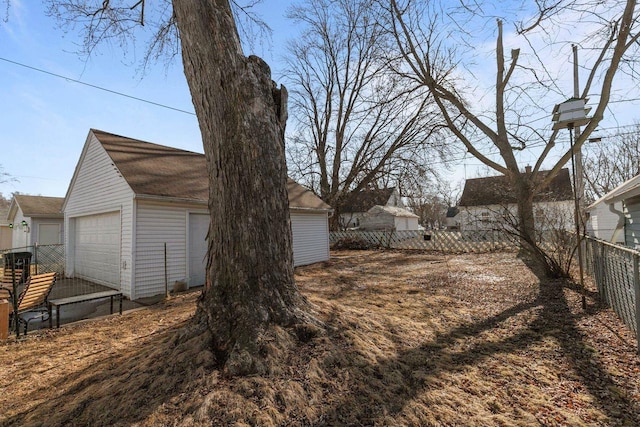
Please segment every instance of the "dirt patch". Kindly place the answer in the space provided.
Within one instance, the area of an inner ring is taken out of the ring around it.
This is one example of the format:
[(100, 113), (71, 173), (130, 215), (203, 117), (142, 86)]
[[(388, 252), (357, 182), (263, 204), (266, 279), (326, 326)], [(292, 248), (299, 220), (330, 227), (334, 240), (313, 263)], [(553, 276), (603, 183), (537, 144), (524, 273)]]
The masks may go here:
[[(100, 320), (32, 333), (24, 340), (0, 343), (0, 424), (5, 425), (295, 425), (473, 425), (493, 426), (568, 425), (640, 425), (640, 358), (636, 355), (635, 339), (610, 310), (601, 306), (592, 292), (587, 293), (588, 311), (582, 311), (578, 289), (568, 282), (539, 281), (513, 253), (446, 256), (421, 253), (342, 251), (334, 253), (330, 262), (297, 269), (297, 282), (327, 326), (327, 333), (302, 342), (287, 344), (292, 350), (280, 357), (283, 363), (268, 376), (225, 379), (213, 368), (213, 357), (205, 346), (207, 335), (188, 326), (195, 307), (196, 293), (185, 294), (144, 310)], [(290, 340), (288, 333), (276, 334), (270, 340)]]

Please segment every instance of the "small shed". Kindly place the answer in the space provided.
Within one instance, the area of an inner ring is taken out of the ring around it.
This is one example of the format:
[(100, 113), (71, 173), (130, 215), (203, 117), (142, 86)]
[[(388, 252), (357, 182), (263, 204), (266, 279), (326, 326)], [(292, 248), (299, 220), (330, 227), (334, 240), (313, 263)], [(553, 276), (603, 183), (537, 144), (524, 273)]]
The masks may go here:
[(37, 244), (44, 245), (63, 244), (64, 217), (61, 209), (64, 199), (59, 197), (53, 197), (22, 195), (15, 195), (11, 202), (6, 219), (12, 232), (11, 243), (11, 248), (25, 248)]
[(0, 206), (0, 250), (10, 249), (12, 245), (12, 234), (13, 230), (10, 227), (10, 223), (7, 219), (9, 207)]
[[(89, 133), (78, 162), (63, 205), (65, 226), (66, 274), (120, 290), (131, 300), (164, 293), (166, 280), (170, 287), (175, 281), (186, 281), (189, 286), (204, 285), (209, 221), (208, 200), (208, 180), (205, 155), (142, 141), (92, 129)], [(294, 264), (298, 266), (328, 260), (329, 256), (328, 218), (333, 210), (309, 190), (289, 179), (288, 189), (293, 241)]]
[(397, 187), (389, 187), (378, 189), (365, 189), (348, 193), (340, 203), (339, 211), (340, 215), (340, 225), (344, 228), (355, 228), (360, 227), (364, 217), (370, 209), (377, 205), (384, 206), (393, 206), (403, 208), (405, 207)]
[(377, 205), (369, 209), (362, 219), (360, 225), (360, 230), (386, 230), (393, 229), (397, 231), (414, 230), (421, 230), (418, 222), (419, 217), (411, 212), (403, 208), (392, 206), (385, 206)]
[(458, 230), (460, 227), (460, 223), (457, 217), (460, 211), (458, 207), (448, 207), (447, 210), (445, 220), (445, 225), (448, 230)]

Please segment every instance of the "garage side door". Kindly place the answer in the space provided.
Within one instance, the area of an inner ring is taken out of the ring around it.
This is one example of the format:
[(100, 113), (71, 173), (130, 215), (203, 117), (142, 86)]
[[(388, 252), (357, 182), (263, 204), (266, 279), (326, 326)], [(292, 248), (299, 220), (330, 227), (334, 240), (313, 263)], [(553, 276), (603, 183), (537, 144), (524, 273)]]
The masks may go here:
[(207, 250), (207, 243), (206, 238), (209, 225), (209, 214), (189, 214), (189, 215), (189, 241), (188, 258), (189, 262), (188, 281), (189, 286), (197, 286), (204, 285), (205, 281), (206, 260)]
[(329, 259), (329, 247), (328, 218), (326, 214), (295, 214), (291, 213), (291, 225), (292, 229), (294, 265), (296, 266), (305, 265), (317, 262), (325, 261)]
[(75, 276), (100, 284), (114, 288), (119, 289), (120, 285), (120, 212), (101, 214), (75, 218), (76, 235), (75, 240)]

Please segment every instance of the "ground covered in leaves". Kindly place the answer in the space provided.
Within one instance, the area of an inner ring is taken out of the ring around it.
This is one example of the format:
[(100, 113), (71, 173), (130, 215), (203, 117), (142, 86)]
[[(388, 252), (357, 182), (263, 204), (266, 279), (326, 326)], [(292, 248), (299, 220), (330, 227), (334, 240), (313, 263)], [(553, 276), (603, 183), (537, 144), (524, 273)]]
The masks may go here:
[[(313, 304), (318, 317), (327, 325), (327, 332), (304, 342), (288, 342), (290, 351), (280, 355), (282, 363), (267, 376), (224, 379), (215, 368), (204, 337), (190, 334), (187, 326), (195, 308), (196, 293), (180, 295), (158, 305), (119, 316), (29, 334), (27, 338), (0, 343), (0, 425), (176, 425), (180, 426), (223, 425), (293, 426), (298, 425), (465, 426), (640, 425), (640, 361), (633, 336), (608, 308), (599, 305), (596, 295), (587, 290), (587, 311), (581, 310), (581, 291), (569, 282), (539, 280), (515, 254), (449, 255), (390, 252), (333, 252), (331, 262), (297, 269), (296, 277), (301, 290)], [(291, 340), (284, 331), (273, 339)]]

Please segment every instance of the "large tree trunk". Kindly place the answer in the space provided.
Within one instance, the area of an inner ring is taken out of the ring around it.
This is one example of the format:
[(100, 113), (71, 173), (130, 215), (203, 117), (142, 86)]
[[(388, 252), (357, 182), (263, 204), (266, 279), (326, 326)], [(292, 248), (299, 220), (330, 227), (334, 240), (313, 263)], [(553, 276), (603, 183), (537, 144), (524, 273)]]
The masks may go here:
[(558, 260), (551, 256), (540, 246), (538, 238), (534, 213), (534, 202), (533, 204), (534, 193), (532, 190), (532, 175), (529, 173), (515, 173), (513, 182), (517, 198), (517, 207), (518, 221), (516, 228), (520, 241), (520, 245), (522, 249), (536, 265), (536, 269), (542, 272), (548, 277), (559, 277), (566, 276), (567, 272), (563, 269)]
[(306, 300), (301, 296), (294, 282), (291, 232), (286, 187), (286, 170), (284, 148), (284, 127), (286, 119), (286, 91), (277, 89), (271, 79), (269, 66), (257, 57), (244, 57), (228, 0), (172, 0), (180, 34), (184, 67), (200, 126), (209, 173), (209, 207), (211, 214), (206, 286), (198, 306), (197, 319), (205, 323), (211, 333), (213, 350), (219, 364), (231, 375), (265, 372), (268, 368), (265, 362), (264, 342), (271, 326), (292, 326), (305, 319)]

